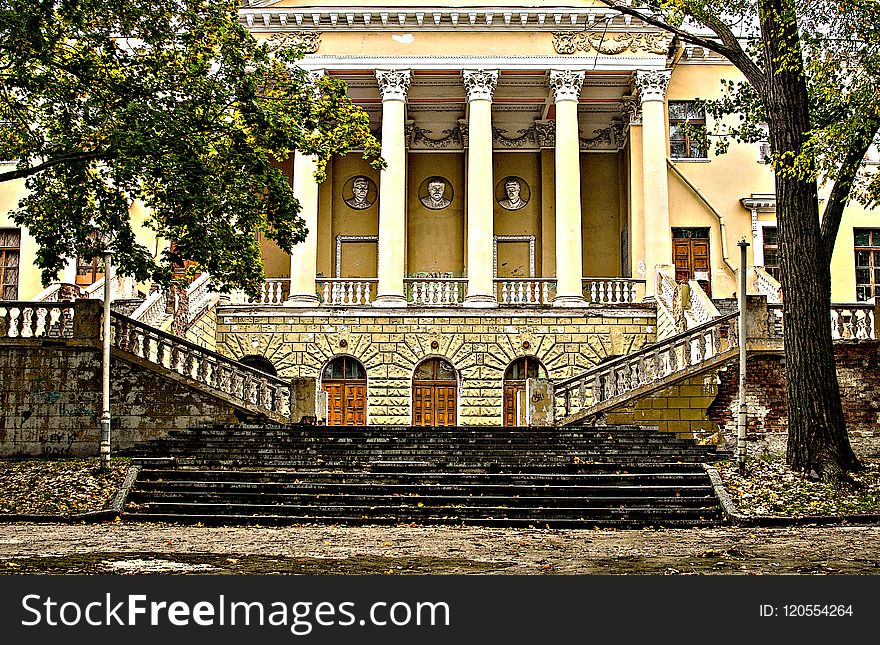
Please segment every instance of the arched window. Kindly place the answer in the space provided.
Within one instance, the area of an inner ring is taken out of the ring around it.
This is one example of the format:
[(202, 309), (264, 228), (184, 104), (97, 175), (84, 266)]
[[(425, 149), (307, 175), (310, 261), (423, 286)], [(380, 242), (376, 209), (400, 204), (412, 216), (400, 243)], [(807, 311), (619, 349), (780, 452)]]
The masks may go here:
[(272, 376), (277, 376), (277, 370), (271, 361), (264, 357), (259, 355), (249, 355), (243, 357), (237, 362)]
[(367, 385), (365, 369), (361, 363), (352, 357), (348, 356), (340, 356), (329, 362), (324, 369), (322, 376), (322, 388), (326, 395), (327, 406), (326, 415), (326, 421), (328, 426), (359, 426), (366, 425), (366, 413)]
[(527, 356), (518, 359), (510, 364), (504, 374), (503, 395), (503, 426), (519, 426), (525, 424), (525, 399), (526, 379), (531, 378), (547, 379), (546, 369), (536, 357)]
[(457, 422), (457, 376), (454, 368), (448, 361), (437, 358), (432, 358), (424, 361), (416, 367), (413, 377), (413, 425), (427, 427), (455, 426)]

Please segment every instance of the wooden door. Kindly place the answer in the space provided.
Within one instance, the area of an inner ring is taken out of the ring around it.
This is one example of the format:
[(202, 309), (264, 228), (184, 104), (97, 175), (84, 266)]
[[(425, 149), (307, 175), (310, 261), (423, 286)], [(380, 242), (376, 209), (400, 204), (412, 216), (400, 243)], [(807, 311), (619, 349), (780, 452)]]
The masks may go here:
[(673, 246), (673, 258), (675, 266), (675, 277), (677, 282), (682, 283), (693, 279), (697, 281), (706, 293), (711, 296), (710, 255), (710, 246), (708, 236), (708, 229), (674, 229)]
[(366, 425), (366, 384), (341, 381), (325, 381), (322, 386), (327, 395), (327, 426), (355, 426)]
[(503, 426), (520, 426), (517, 405), (518, 394), (525, 391), (525, 382), (518, 382), (513, 384), (505, 384), (503, 394)]
[(457, 419), (456, 410), (457, 404), (456, 385), (452, 383), (415, 383), (413, 387), (413, 425), (421, 427), (432, 427), (455, 426)]

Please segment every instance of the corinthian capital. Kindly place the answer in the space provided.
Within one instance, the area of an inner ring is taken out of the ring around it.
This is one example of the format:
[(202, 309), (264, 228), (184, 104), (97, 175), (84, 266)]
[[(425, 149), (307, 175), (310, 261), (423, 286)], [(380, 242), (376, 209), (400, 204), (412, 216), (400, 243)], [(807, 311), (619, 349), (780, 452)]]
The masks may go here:
[(638, 90), (642, 102), (649, 101), (664, 101), (666, 92), (671, 74), (671, 70), (637, 70), (634, 75), (633, 81), (635, 86)]
[(405, 101), (411, 82), (411, 70), (405, 69), (377, 69), (375, 72), (379, 87), (381, 96), (383, 101), (390, 100), (396, 100)]
[(462, 73), (463, 82), (466, 90), (468, 101), (479, 100), (489, 100), (491, 101), (496, 87), (499, 74), (499, 70), (463, 70)]
[(577, 101), (584, 81), (585, 75), (584, 71), (562, 70), (550, 70), (550, 86), (553, 90), (555, 102), (570, 100)]

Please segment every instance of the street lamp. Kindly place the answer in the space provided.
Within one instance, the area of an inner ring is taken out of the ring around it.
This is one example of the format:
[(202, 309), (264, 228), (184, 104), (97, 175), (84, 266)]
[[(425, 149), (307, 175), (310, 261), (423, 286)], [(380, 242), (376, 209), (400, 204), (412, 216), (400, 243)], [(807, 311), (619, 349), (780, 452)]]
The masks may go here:
[(113, 269), (110, 249), (112, 238), (110, 234), (98, 232), (98, 239), (102, 247), (104, 258), (104, 280), (102, 326), (102, 405), (100, 443), (100, 470), (109, 472), (111, 451), (110, 442), (110, 426), (111, 422), (110, 409), (110, 359), (111, 309), (111, 281), (113, 277)]
[(747, 426), (746, 383), (746, 352), (747, 346), (746, 329), (747, 277), (747, 250), (749, 244), (744, 237), (738, 244), (740, 248), (740, 269), (738, 294), (739, 314), (739, 377), (738, 400), (739, 405), (737, 447), (738, 468), (741, 475), (745, 472)]

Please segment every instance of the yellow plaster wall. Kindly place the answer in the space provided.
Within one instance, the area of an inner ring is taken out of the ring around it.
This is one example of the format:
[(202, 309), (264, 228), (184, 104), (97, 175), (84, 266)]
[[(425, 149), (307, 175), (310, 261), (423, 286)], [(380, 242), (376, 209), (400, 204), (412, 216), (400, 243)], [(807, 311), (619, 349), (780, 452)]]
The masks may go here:
[[(332, 187), (319, 193), (319, 203), (329, 201), (321, 197), (328, 197), (332, 209), (331, 240), (333, 273), (327, 275), (335, 275), (335, 245), (337, 235), (352, 236), (378, 236), (378, 196), (377, 191), (379, 184), (378, 174), (359, 154), (351, 154), (335, 160), (332, 171)], [(363, 242), (350, 243), (346, 241), (343, 245), (342, 277), (352, 277), (375, 278), (377, 274), (377, 243)], [(344, 201), (351, 194), (343, 194), (348, 190), (347, 182), (356, 175), (366, 176), (373, 181), (368, 198), (374, 202), (369, 208), (362, 210), (351, 209)]]
[[(736, 244), (744, 235), (751, 245), (751, 214), (741, 206), (740, 200), (753, 194), (776, 192), (772, 171), (767, 165), (758, 163), (758, 144), (740, 144), (733, 142), (726, 154), (717, 154), (713, 149), (708, 152), (708, 160), (673, 160), (682, 174), (694, 184), (724, 219), (726, 231), (727, 260), (735, 268), (739, 263), (739, 252)], [(670, 226), (709, 227), (713, 297), (732, 297), (736, 288), (735, 277), (723, 256), (720, 221), (695, 193), (673, 173), (669, 172)], [(721, 79), (737, 81), (742, 80), (740, 73), (731, 65), (692, 65), (682, 64), (674, 68), (667, 95), (668, 100), (714, 99), (722, 96)], [(725, 132), (726, 123), (716, 123), (707, 116), (707, 128), (710, 133)], [(753, 247), (749, 246), (748, 262), (753, 262)]]
[[(406, 272), (410, 274), (418, 272), (452, 272), (456, 278), (463, 275), (464, 250), (464, 218), (465, 190), (463, 154), (429, 153), (410, 153), (408, 157), (407, 232), (407, 257)], [(420, 189), (425, 181), (432, 176), (441, 176), (448, 184), (444, 197), (451, 199), (450, 205), (440, 210), (433, 210), (424, 206), (420, 200), (426, 193), (420, 194)]]
[[(540, 152), (500, 152), (496, 150), (493, 156), (494, 176), (494, 236), (535, 236), (535, 276), (542, 276), (541, 258), (543, 246), (541, 237), (542, 231), (541, 217), (542, 199), (542, 165)], [(502, 277), (529, 277), (528, 254), (528, 243), (500, 242), (498, 248), (498, 275)], [(498, 204), (498, 200), (507, 198), (503, 183), (508, 176), (519, 177), (527, 183), (530, 192), (527, 205), (516, 211), (506, 210)]]
[[(43, 289), (40, 279), (40, 272), (35, 265), (37, 246), (35, 241), (28, 233), (26, 229), (22, 229), (20, 242), (18, 298), (24, 300), (31, 299)], [(20, 199), (26, 195), (25, 183), (23, 179), (3, 183), (0, 187), (0, 228), (22, 228), (15, 224), (11, 216), (10, 211), (16, 208)], [(10, 164), (9, 169), (13, 169)]]
[(607, 153), (581, 153), (581, 196), (583, 243), (583, 276), (620, 276), (620, 185), (621, 180), (617, 154)]
[(840, 303), (847, 303), (856, 302), (855, 277), (855, 257), (853, 228), (880, 228), (880, 211), (867, 209), (860, 205), (851, 203), (845, 211), (841, 223), (831, 262), (832, 285), (831, 302)]

